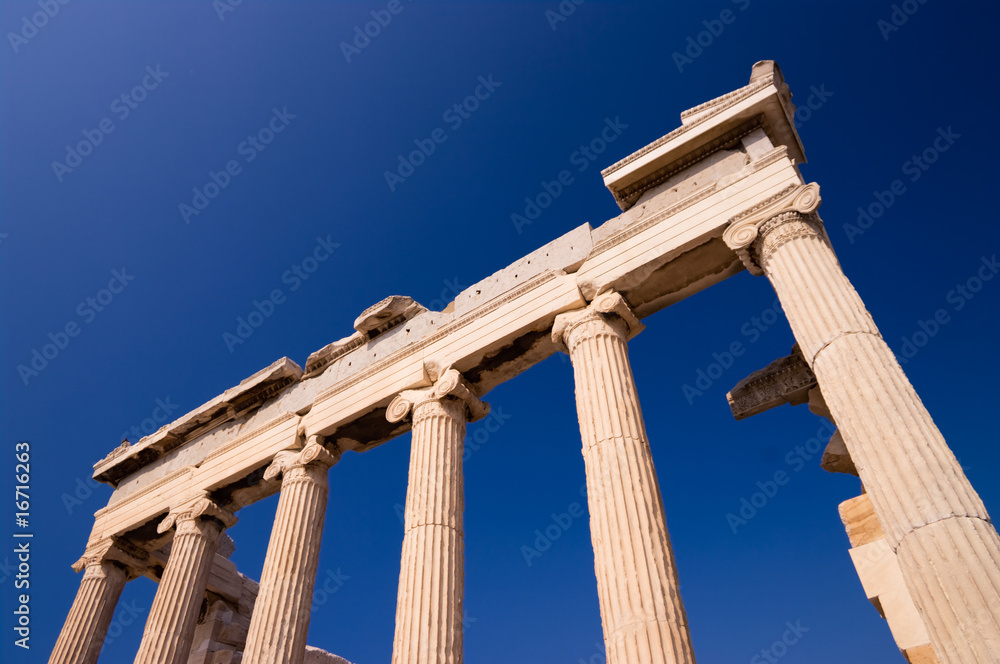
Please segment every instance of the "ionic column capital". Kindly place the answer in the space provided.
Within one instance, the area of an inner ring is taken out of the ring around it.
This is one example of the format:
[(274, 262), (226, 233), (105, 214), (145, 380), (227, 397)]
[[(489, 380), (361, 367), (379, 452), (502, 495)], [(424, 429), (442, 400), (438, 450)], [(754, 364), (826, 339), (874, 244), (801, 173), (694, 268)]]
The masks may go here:
[(610, 323), (618, 323), (609, 326), (627, 341), (642, 331), (645, 327), (632, 311), (621, 294), (615, 291), (611, 291), (598, 295), (586, 308), (560, 314), (555, 319), (551, 334), (552, 341), (565, 352), (569, 352), (579, 338), (588, 337), (607, 329)]
[(392, 400), (386, 411), (386, 417), (389, 422), (399, 422), (412, 413), (415, 417), (419, 407), (433, 402), (441, 403), (446, 399), (451, 399), (461, 405), (464, 410), (468, 422), (475, 422), (489, 414), (490, 409), (489, 404), (483, 401), (476, 396), (467, 382), (456, 369), (450, 368), (443, 372), (438, 380), (431, 387), (403, 391)]
[(224, 509), (209, 497), (208, 492), (199, 492), (199, 493), (171, 508), (166, 516), (157, 527), (157, 533), (165, 533), (175, 526), (179, 528), (183, 525), (201, 520), (214, 519), (221, 523), (224, 528), (232, 527), (238, 520), (234, 514)]
[(775, 196), (760, 203), (731, 218), (728, 227), (722, 235), (727, 245), (736, 252), (749, 272), (756, 276), (764, 276), (763, 266), (772, 250), (789, 239), (806, 235), (825, 236), (821, 223), (815, 213), (821, 202), (819, 185), (814, 183), (803, 185), (792, 185)]
[(321, 442), (321, 437), (317, 435), (310, 435), (307, 439), (307, 443), (302, 447), (291, 448), (277, 453), (272, 462), (265, 471), (264, 480), (271, 480), (283, 475), (286, 480), (293, 475), (304, 475), (304, 472), (292, 472), (296, 471), (304, 471), (311, 467), (326, 471), (340, 460), (340, 450), (330, 451)]
[(127, 578), (132, 579), (144, 573), (148, 565), (149, 559), (146, 551), (126, 540), (116, 537), (111, 537), (99, 541), (95, 544), (88, 546), (82, 557), (73, 564), (72, 568), (77, 572), (85, 571), (85, 575), (105, 574), (108, 564), (125, 570)]

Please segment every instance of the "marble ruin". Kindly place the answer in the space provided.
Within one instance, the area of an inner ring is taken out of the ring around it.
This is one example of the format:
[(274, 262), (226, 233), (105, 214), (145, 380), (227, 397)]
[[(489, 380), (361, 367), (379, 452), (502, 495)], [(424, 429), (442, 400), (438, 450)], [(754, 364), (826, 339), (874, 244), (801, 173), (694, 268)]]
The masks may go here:
[[(412, 429), (412, 444), (392, 664), (458, 664), (463, 657), (463, 440), (467, 424), (487, 415), (486, 393), (554, 353), (567, 353), (573, 365), (602, 625), (609, 664), (690, 664), (695, 658), (659, 488), (628, 355), (628, 341), (643, 330), (641, 319), (746, 269), (774, 287), (798, 343), (791, 353), (743, 380), (728, 396), (735, 417), (747, 417), (781, 404), (803, 404), (838, 427), (821, 461), (824, 469), (859, 476), (864, 492), (839, 506), (856, 568), (867, 596), (884, 617), (901, 652), (910, 663), (970, 664), (1000, 661), (1000, 541), (988, 514), (840, 265), (819, 216), (820, 188), (799, 175), (805, 154), (794, 125), (791, 94), (775, 63), (756, 63), (748, 85), (681, 113), (681, 126), (601, 172), (622, 213), (593, 229), (586, 223), (462, 292), (442, 311), (430, 311), (407, 297), (391, 296), (359, 315), (354, 334), (312, 353), (302, 368), (285, 357), (137, 443), (123, 444), (94, 466), (94, 478), (115, 488), (107, 506), (99, 510), (83, 555), (73, 567), (84, 575), (49, 662), (56, 664), (96, 663), (118, 598), (126, 582), (143, 574), (159, 583), (135, 662), (139, 664), (291, 664), (344, 661), (306, 645), (331, 469), (346, 451), (361, 453)], [(278, 491), (281, 495), (260, 581), (245, 578), (229, 559), (234, 546), (226, 533), (242, 508)]]

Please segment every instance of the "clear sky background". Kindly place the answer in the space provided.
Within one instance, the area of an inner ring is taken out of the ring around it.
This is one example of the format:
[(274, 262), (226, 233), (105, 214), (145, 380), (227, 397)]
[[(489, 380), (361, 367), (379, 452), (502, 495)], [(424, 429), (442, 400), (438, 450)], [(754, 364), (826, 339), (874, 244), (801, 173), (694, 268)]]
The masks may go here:
[[(755, 61), (777, 59), (800, 107), (800, 133), (810, 160), (801, 172), (823, 188), (822, 216), (844, 267), (897, 356), (914, 353), (905, 343), (941, 308), (949, 318), (904, 367), (990, 511), (1000, 512), (996, 403), (999, 278), (964, 296), (957, 292), (1000, 248), (993, 180), (998, 11), (995, 3), (908, 0), (892, 25), (892, 2), (585, 2), (558, 22), (559, 2), (409, 2), (367, 45), (345, 55), (343, 47), (387, 2), (94, 2), (71, 0), (38, 28), (27, 27), (39, 2), (0, 4), (2, 91), (0, 98), (0, 221), (3, 546), (0, 551), (4, 662), (45, 662), (80, 582), (69, 566), (82, 554), (93, 518), (112, 490), (87, 484), (92, 464), (117, 445), (125, 431), (158, 428), (165, 404), (177, 418), (284, 355), (303, 366), (309, 353), (350, 334), (357, 313), (391, 293), (409, 295), (430, 308), (442, 308), (458, 291), (586, 221), (596, 226), (619, 212), (598, 171), (679, 126), (679, 112), (746, 84)], [(646, 319), (647, 330), (629, 344), (698, 658), (704, 663), (748, 662), (782, 636), (789, 620), (807, 630), (781, 661), (826, 664), (903, 661), (854, 572), (836, 505), (860, 492), (857, 478), (827, 473), (794, 453), (824, 424), (803, 407), (785, 407), (736, 423), (724, 397), (735, 382), (790, 350), (794, 340), (784, 319), (753, 335), (754, 317), (771, 321), (774, 294), (767, 280), (744, 273)], [(470, 426), (466, 474), (466, 662), (604, 662), (588, 517), (576, 518), (542, 555), (527, 562), (522, 549), (582, 498), (584, 475), (569, 361), (555, 356), (486, 396), (504, 423)], [(390, 661), (409, 446), (407, 435), (363, 455), (348, 454), (333, 471), (319, 576), (332, 589), (311, 618), (310, 643), (361, 664)], [(31, 441), (32, 649), (13, 648), (14, 444)], [(139, 578), (123, 594), (102, 662), (132, 661), (156, 585)], [(239, 512), (234, 559), (243, 573), (259, 579), (276, 502), (274, 497)], [(574, 181), (533, 223), (516, 229), (511, 217), (563, 169), (573, 169)], [(792, 479), (734, 534), (726, 516), (782, 469)], [(390, 188), (384, 174), (440, 127), (448, 138), (413, 173)], [(683, 392), (735, 340), (748, 348), (699, 397)], [(286, 298), (243, 344), (225, 340), (274, 288)], [(240, 169), (197, 216), (180, 212), (231, 159)], [(599, 135), (607, 119), (627, 126), (596, 160), (573, 164), (573, 153)], [(444, 112), (475, 91), (482, 76), (496, 88), (460, 125)], [(305, 281), (285, 274), (312, 255), (319, 238), (340, 245)], [(874, 207), (898, 179), (896, 199), (860, 233), (850, 232), (862, 208)], [(267, 146), (240, 145), (270, 123), (277, 108), (284, 128)], [(953, 137), (925, 170), (905, 163), (933, 146), (940, 131)], [(53, 334), (64, 342), (53, 358), (31, 365)], [(77, 161), (66, 148), (101, 139)], [(111, 301), (87, 303), (118, 278)], [(686, 62), (675, 59), (712, 26)]]

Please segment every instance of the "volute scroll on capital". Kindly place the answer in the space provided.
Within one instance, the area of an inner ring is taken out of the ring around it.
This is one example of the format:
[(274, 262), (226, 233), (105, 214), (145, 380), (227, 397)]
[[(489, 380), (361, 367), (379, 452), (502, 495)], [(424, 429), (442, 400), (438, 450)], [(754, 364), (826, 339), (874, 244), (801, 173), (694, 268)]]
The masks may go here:
[(753, 254), (753, 245), (758, 239), (765, 224), (780, 215), (793, 212), (803, 216), (812, 216), (821, 204), (820, 189), (816, 182), (803, 185), (793, 185), (787, 188), (771, 199), (755, 206), (733, 217), (723, 234), (723, 239), (730, 248), (735, 251), (749, 272), (756, 276), (763, 276), (764, 272), (757, 258)]
[(88, 570), (96, 564), (112, 563), (125, 569), (128, 578), (134, 578), (143, 574), (149, 563), (148, 552), (136, 545), (124, 539), (117, 537), (112, 537), (100, 541), (95, 545), (88, 547), (81, 558), (72, 564), (72, 569), (77, 572)]
[(281, 451), (276, 454), (272, 462), (265, 471), (264, 479), (268, 481), (286, 474), (292, 469), (298, 467), (303, 468), (310, 465), (314, 465), (325, 468), (330, 468), (340, 460), (340, 450), (331, 451), (321, 443), (322, 437), (314, 434), (306, 437), (306, 445)]
[(560, 314), (555, 319), (551, 334), (552, 341), (565, 352), (567, 348), (566, 340), (573, 329), (586, 322), (600, 319), (615, 318), (621, 321), (625, 326), (626, 341), (631, 339), (645, 329), (644, 325), (632, 311), (622, 295), (616, 291), (609, 291), (599, 295), (585, 308)]
[(386, 417), (388, 421), (393, 423), (401, 421), (412, 413), (420, 405), (429, 401), (437, 401), (450, 397), (460, 402), (464, 405), (469, 422), (476, 422), (490, 413), (490, 405), (478, 398), (460, 372), (451, 367), (441, 372), (437, 381), (431, 387), (412, 390), (405, 390), (395, 397), (389, 405), (386, 412)]
[(171, 508), (166, 516), (157, 527), (157, 532), (162, 534), (183, 522), (205, 517), (216, 519), (228, 528), (235, 524), (238, 520), (234, 514), (224, 509), (211, 499), (208, 492), (202, 491), (193, 497)]

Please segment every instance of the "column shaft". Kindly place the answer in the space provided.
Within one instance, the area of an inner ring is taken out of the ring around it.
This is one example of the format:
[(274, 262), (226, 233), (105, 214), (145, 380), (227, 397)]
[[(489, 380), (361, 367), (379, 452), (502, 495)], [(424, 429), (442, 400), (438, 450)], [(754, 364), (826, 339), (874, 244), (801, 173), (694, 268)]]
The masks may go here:
[(577, 405), (587, 480), (587, 492), (600, 607), (609, 664), (689, 664), (695, 659), (667, 527), (661, 495), (628, 356), (626, 323), (620, 319), (594, 311), (594, 307), (624, 306), (619, 295), (612, 293), (583, 313), (556, 323), (556, 333), (567, 345), (574, 369)]
[(186, 516), (179, 519), (167, 563), (148, 616), (141, 644), (134, 664), (184, 664), (189, 656), (193, 636), (212, 564), (223, 526), (215, 519)]
[(889, 541), (896, 551), (906, 584), (926, 624), (938, 658), (944, 664), (1000, 662), (1000, 540), (980, 499), (865, 308), (864, 304), (842, 271), (817, 216), (793, 211), (780, 213), (764, 222), (753, 245), (754, 256), (775, 288), (804, 356), (811, 366)]
[[(283, 472), (281, 492), (242, 661), (246, 664), (301, 664), (304, 659), (328, 495), (328, 469), (335, 460), (330, 453), (316, 445), (308, 447), (286, 467), (282, 467), (282, 459), (276, 459), (277, 468), (274, 473)], [(308, 458), (312, 452), (316, 458)]]
[(463, 404), (455, 399), (430, 399), (414, 406), (409, 478), (405, 510), (405, 531), (402, 552), (392, 664), (461, 664), (463, 649), (464, 534), (463, 529), (464, 494), (462, 464), (467, 415)]
[(96, 560), (87, 564), (78, 592), (50, 657), (49, 664), (93, 664), (97, 662), (116, 606), (127, 579), (125, 570), (113, 562)]

